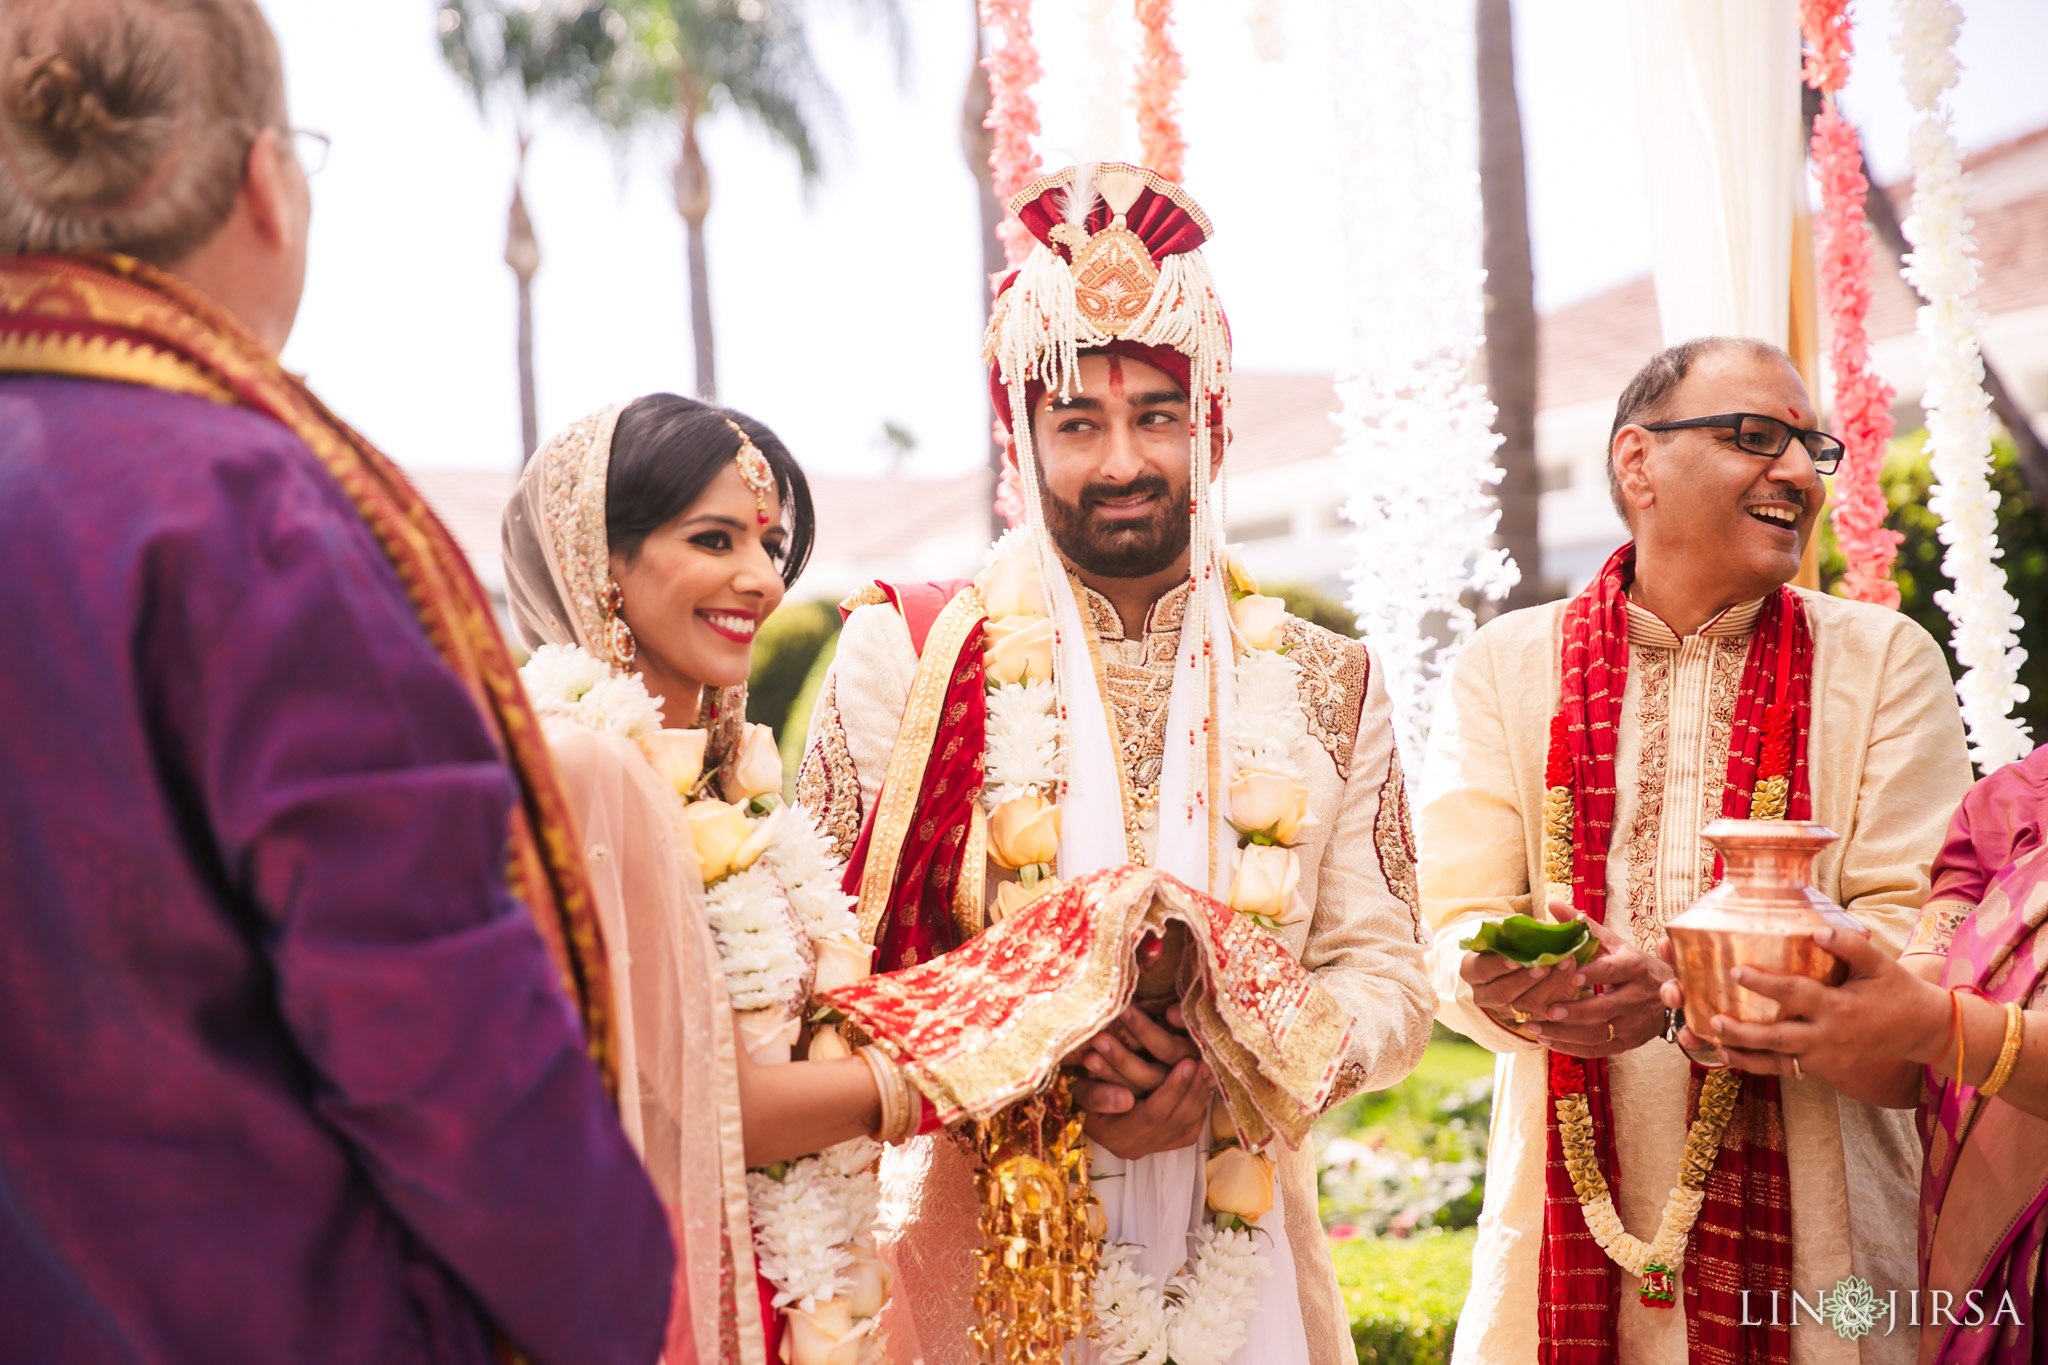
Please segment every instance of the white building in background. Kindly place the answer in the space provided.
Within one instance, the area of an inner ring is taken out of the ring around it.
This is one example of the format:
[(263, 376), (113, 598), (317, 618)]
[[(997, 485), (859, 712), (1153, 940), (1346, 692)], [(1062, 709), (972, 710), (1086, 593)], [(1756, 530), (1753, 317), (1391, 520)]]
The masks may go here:
[[(1607, 497), (1606, 437), (1620, 389), (1661, 343), (1653, 285), (1647, 276), (1543, 316), (1539, 332), (1537, 451), (1542, 483), (1543, 579), (1577, 592), (1626, 534)], [(1349, 526), (1342, 518), (1334, 390), (1328, 376), (1239, 373), (1234, 378), (1229, 526), (1252, 571), (1268, 584), (1312, 584), (1342, 595)], [(917, 581), (977, 573), (988, 541), (989, 478), (980, 470), (950, 479), (815, 477), (820, 537), (809, 569), (793, 595), (799, 600), (841, 597), (872, 580)], [(2048, 127), (1967, 158), (1981, 267), (1985, 350), (2039, 434), (2048, 437)], [(407, 470), (424, 497), (444, 517), (494, 598), (504, 596), (497, 524), (517, 478), (504, 472)], [(1919, 427), (1923, 378), (1913, 329), (1918, 298), (1896, 273), (1898, 263), (1878, 244), (1870, 330), (1874, 366), (1899, 392), (1894, 414), (1901, 431)], [(1890, 190), (1904, 216), (1909, 185)]]

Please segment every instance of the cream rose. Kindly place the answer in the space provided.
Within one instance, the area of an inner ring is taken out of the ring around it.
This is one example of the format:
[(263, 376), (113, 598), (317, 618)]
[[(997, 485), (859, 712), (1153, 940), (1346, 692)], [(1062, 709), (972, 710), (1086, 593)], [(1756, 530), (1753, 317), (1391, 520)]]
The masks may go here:
[(1046, 598), (1033, 557), (1028, 553), (1005, 554), (988, 568), (980, 578), (978, 585), (986, 613), (992, 621), (1011, 616), (1049, 616)]
[(1229, 587), (1238, 595), (1255, 595), (1260, 590), (1256, 578), (1250, 573), (1239, 551), (1234, 547), (1226, 548), (1222, 556), (1222, 563)]
[(740, 806), (709, 799), (704, 799), (688, 804), (685, 814), (699, 862), (701, 879), (707, 886), (735, 870), (735, 857), (756, 831), (754, 823)]
[(893, 1286), (893, 1270), (872, 1246), (863, 1241), (856, 1241), (853, 1246), (854, 1264), (851, 1271), (854, 1287), (849, 1298), (852, 1314), (857, 1319), (873, 1318), (880, 1312)]
[(789, 1063), (800, 1031), (800, 1019), (779, 1007), (734, 1013), (740, 1043), (754, 1062), (760, 1065), (775, 1065)]
[(835, 936), (814, 941), (817, 965), (814, 993), (820, 994), (852, 984), (870, 975), (873, 947), (856, 938)]
[(1226, 1100), (1219, 1094), (1212, 1103), (1211, 1122), (1211, 1140), (1218, 1143), (1236, 1142), (1241, 1140), (1239, 1132)]
[(722, 776), (720, 789), (729, 801), (742, 805), (758, 796), (781, 792), (783, 785), (782, 761), (772, 730), (765, 724), (747, 724), (734, 761)]
[(806, 1059), (815, 1062), (838, 1060), (854, 1055), (837, 1028), (829, 1025), (820, 1028), (813, 1036), (806, 1051)]
[(1009, 684), (1023, 681), (1026, 677), (1042, 681), (1052, 679), (1054, 627), (1048, 617), (1012, 616), (989, 620), (985, 628), (984, 665), (991, 683)]
[(850, 1302), (844, 1298), (818, 1303), (809, 1314), (792, 1304), (786, 1311), (789, 1333), (785, 1343), (787, 1365), (857, 1365), (874, 1325), (873, 1317), (855, 1322)]
[(1306, 785), (1277, 774), (1248, 769), (1239, 771), (1229, 785), (1228, 798), (1229, 820), (1240, 832), (1269, 834), (1281, 844), (1292, 845), (1304, 825), (1311, 823), (1307, 815), (1310, 794)]
[(1277, 649), (1281, 643), (1286, 614), (1285, 602), (1279, 598), (1251, 594), (1238, 599), (1230, 608), (1237, 629), (1248, 648), (1264, 650)]
[(1255, 1222), (1269, 1212), (1273, 1201), (1274, 1163), (1270, 1158), (1248, 1151), (1240, 1146), (1228, 1146), (1208, 1159), (1206, 1166), (1208, 1208), (1217, 1212), (1235, 1215), (1247, 1222)]
[(658, 774), (680, 794), (686, 795), (701, 777), (708, 732), (701, 729), (664, 729), (641, 737), (638, 742), (643, 753)]
[[(751, 828), (749, 836), (732, 855), (731, 866), (733, 871), (743, 871), (751, 867), (775, 840), (780, 824), (787, 814), (788, 808), (778, 806), (766, 816), (755, 820), (749, 817)], [(735, 804), (734, 808), (745, 814), (745, 804)]]
[(991, 909), (991, 916), (993, 923), (1006, 919), (1032, 901), (1045, 894), (1058, 889), (1061, 883), (1057, 877), (1043, 877), (1029, 890), (1019, 882), (1004, 881), (997, 885), (995, 902)]
[(1295, 891), (1299, 880), (1299, 861), (1294, 851), (1283, 847), (1252, 845), (1235, 850), (1233, 857), (1233, 875), (1228, 904), (1241, 913), (1257, 916), (1278, 925), (1292, 924), (1306, 913), (1296, 905)]
[(990, 855), (1000, 866), (1015, 870), (1033, 864), (1052, 864), (1057, 858), (1060, 823), (1059, 807), (1035, 794), (1025, 794), (1004, 802), (990, 815), (988, 824)]

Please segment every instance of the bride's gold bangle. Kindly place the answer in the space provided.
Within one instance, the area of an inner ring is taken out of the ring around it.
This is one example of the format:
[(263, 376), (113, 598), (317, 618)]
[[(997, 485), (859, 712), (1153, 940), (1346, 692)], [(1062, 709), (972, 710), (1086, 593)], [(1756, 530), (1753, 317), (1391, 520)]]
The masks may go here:
[(1990, 1075), (1979, 1089), (1979, 1094), (1987, 1098), (1995, 1097), (2009, 1079), (2016, 1065), (2024, 1036), (2024, 1012), (2018, 1002), (2009, 1001), (2005, 1003), (2006, 1021), (2005, 1033), (2000, 1052)]
[(902, 1142), (915, 1135), (919, 1113), (910, 1084), (899, 1068), (876, 1047), (869, 1045), (859, 1049), (858, 1054), (870, 1069), (880, 1100), (880, 1116), (875, 1139), (885, 1144)]

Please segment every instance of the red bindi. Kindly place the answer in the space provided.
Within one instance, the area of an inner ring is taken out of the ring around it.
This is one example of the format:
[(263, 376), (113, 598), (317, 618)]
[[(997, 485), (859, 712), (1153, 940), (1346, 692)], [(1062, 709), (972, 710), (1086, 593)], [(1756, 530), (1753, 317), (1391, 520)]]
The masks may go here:
[(1113, 354), (1108, 357), (1109, 365), (1109, 390), (1112, 397), (1122, 399), (1125, 395), (1125, 382), (1120, 357)]

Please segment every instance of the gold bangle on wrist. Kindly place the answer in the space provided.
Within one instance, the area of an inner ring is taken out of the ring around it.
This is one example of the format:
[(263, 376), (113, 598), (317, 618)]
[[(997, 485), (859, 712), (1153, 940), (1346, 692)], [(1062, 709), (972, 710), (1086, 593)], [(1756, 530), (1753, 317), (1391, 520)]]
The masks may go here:
[(885, 1144), (899, 1143), (915, 1135), (919, 1111), (909, 1082), (898, 1067), (876, 1047), (870, 1045), (859, 1049), (857, 1053), (868, 1066), (875, 1083), (880, 1103), (880, 1115), (875, 1138)]
[(2019, 1003), (2010, 1001), (2005, 1003), (2006, 1024), (2003, 1042), (1995, 1064), (1985, 1083), (1979, 1087), (1979, 1094), (1987, 1098), (1995, 1097), (2007, 1082), (2016, 1066), (2024, 1036), (2024, 1013)]

